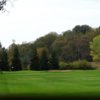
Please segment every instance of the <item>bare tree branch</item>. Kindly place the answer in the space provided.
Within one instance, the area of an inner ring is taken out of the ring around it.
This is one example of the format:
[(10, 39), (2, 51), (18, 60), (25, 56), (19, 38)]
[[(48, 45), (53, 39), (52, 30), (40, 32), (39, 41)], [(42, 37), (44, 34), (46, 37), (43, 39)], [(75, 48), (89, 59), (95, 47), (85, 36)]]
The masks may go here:
[(4, 6), (6, 5), (7, 0), (0, 0), (0, 10), (4, 10)]

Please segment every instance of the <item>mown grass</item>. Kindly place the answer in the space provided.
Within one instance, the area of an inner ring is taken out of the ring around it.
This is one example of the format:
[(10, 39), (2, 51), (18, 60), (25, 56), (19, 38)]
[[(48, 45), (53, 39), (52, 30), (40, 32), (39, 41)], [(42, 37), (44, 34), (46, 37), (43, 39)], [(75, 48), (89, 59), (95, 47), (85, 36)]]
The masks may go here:
[(1, 96), (12, 95), (35, 96), (54, 96), (58, 97), (63, 96), (76, 97), (80, 96), (85, 97), (92, 96), (96, 97), (100, 95), (100, 70), (91, 70), (85, 71), (80, 70), (76, 71), (66, 71), (62, 72), (50, 71), (28, 71), (10, 72), (1, 72), (0, 75), (0, 94)]

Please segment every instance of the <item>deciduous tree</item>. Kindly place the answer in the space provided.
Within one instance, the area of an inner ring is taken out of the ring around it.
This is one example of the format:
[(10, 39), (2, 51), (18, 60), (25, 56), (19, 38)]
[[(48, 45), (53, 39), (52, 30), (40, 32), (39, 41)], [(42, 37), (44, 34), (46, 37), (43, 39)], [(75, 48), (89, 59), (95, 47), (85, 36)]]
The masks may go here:
[(90, 44), (91, 51), (91, 55), (92, 55), (94, 61), (100, 61), (100, 35), (98, 36), (96, 36)]

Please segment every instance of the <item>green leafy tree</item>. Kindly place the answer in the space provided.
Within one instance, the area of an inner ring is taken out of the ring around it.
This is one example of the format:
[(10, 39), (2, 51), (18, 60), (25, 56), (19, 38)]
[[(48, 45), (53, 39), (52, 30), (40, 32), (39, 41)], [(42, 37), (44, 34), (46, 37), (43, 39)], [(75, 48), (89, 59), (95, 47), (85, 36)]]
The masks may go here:
[(46, 35), (42, 37), (41, 37), (34, 42), (34, 44), (37, 48), (46, 47), (51, 53), (51, 46), (58, 36), (59, 35), (55, 32), (51, 32)]
[(67, 43), (67, 42), (64, 36), (59, 35), (57, 39), (53, 42), (52, 46), (51, 46), (53, 51), (55, 51), (58, 55), (58, 57), (60, 57), (62, 53), (63, 48)]
[(64, 61), (72, 61), (85, 59), (88, 60), (90, 59), (89, 54), (90, 49), (89, 46), (89, 38), (87, 36), (78, 34), (74, 34), (70, 35), (67, 39), (67, 42), (65, 46), (63, 47), (62, 54), (61, 56)]
[(9, 59), (10, 69), (16, 71), (23, 69), (21, 68), (21, 64), (20, 57), (17, 45), (14, 43), (9, 47), (9, 53), (8, 51), (9, 55)]
[(100, 61), (100, 35), (98, 36), (96, 36), (90, 44), (91, 52), (92, 53), (90, 53), (93, 58), (94, 61)]
[(86, 25), (80, 25), (82, 26), (78, 25), (73, 28), (73, 32), (78, 33), (85, 34), (90, 31), (91, 31), (92, 28), (90, 26)]
[(33, 70), (39, 70), (39, 58), (37, 53), (37, 49), (34, 47), (32, 50), (32, 51), (31, 55), (32, 53), (31, 57), (30, 64), (30, 69)]
[(66, 30), (68, 31), (63, 32), (63, 36), (66, 37), (67, 37), (73, 32), (70, 30)]

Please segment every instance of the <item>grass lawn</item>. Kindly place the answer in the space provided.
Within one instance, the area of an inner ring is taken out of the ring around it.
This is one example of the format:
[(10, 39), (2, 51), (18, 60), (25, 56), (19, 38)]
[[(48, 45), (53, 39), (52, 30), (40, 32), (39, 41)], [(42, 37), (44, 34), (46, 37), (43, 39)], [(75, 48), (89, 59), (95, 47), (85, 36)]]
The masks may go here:
[(66, 71), (62, 72), (52, 71), (27, 71), (9, 72), (0, 72), (0, 94), (1, 96), (12, 95), (23, 95), (24, 97), (28, 95), (29, 96), (55, 96), (59, 98), (61, 96), (65, 96), (76, 97), (80, 96), (84, 97), (91, 96), (96, 97), (100, 95), (100, 70), (91, 70), (85, 71), (79, 70), (77, 71)]

